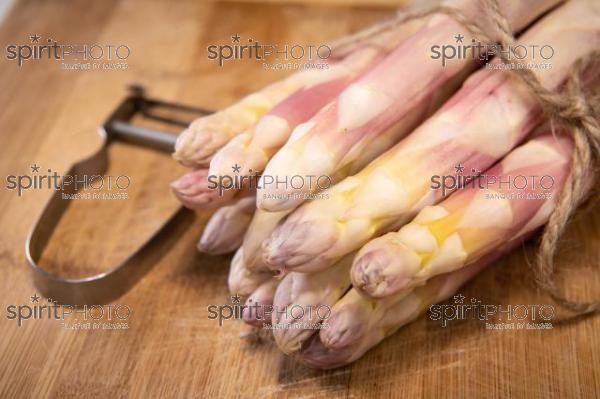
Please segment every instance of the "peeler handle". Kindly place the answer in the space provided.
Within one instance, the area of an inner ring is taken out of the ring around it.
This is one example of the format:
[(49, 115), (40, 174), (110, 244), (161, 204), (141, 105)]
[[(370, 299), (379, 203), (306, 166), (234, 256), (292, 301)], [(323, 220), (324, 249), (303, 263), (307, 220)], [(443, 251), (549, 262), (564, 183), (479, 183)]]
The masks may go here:
[(149, 119), (165, 123), (172, 126), (187, 127), (192, 121), (163, 115), (155, 111), (162, 109), (174, 111), (196, 117), (212, 114), (212, 111), (187, 105), (150, 98), (146, 97), (144, 88), (139, 85), (133, 85), (129, 87), (130, 94), (113, 112), (100, 128), (109, 141), (114, 139), (148, 147), (167, 152), (173, 152), (177, 138), (175, 134), (146, 127), (135, 125), (129, 122), (135, 114), (140, 114)]
[(173, 152), (177, 136), (173, 134), (144, 127), (133, 125), (122, 121), (116, 120), (110, 122), (106, 127), (110, 137), (114, 137), (122, 141), (149, 147), (168, 152)]

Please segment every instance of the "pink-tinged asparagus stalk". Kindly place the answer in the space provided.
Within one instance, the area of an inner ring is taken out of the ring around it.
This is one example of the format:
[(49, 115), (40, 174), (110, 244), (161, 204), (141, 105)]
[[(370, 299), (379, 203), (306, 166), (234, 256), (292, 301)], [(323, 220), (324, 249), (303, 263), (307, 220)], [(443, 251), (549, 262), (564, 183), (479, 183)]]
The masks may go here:
[(397, 232), (392, 232), (371, 241), (362, 248), (354, 261), (351, 275), (353, 284), (362, 293), (375, 298), (380, 298), (408, 292), (433, 276), (459, 269), (496, 250), (499, 245), (511, 239), (519, 239), (540, 226), (548, 217), (561, 187), (569, 172), (572, 147), (571, 140), (565, 137), (557, 138), (546, 135), (515, 149), (498, 164), (436, 206), (425, 207), (412, 221)]
[[(244, 263), (249, 270), (262, 271), (270, 270), (269, 265), (263, 261), (264, 257), (262, 244), (272, 233), (280, 221), (286, 217), (293, 209), (277, 212), (269, 212), (257, 209), (243, 241), (244, 255)], [(339, 181), (346, 177), (355, 173), (360, 170), (379, 155), (391, 147), (396, 143), (396, 132), (395, 128), (391, 128), (374, 139), (369, 147), (364, 150), (356, 160), (337, 171), (331, 178), (332, 183)], [(290, 140), (294, 140), (293, 136)]]
[[(321, 101), (320, 96), (330, 96), (330, 90), (332, 90), (350, 75), (359, 73), (380, 56), (375, 47), (388, 45), (385, 41), (395, 43), (418, 28), (419, 20), (405, 25), (343, 49), (338, 56), (334, 51), (328, 59), (319, 59), (319, 63), (326, 64), (328, 68), (306, 68), (245, 97), (232, 105), (211, 115), (197, 119), (185, 130), (179, 136), (175, 146), (174, 158), (183, 164), (190, 167), (207, 166), (215, 153), (234, 137), (252, 127), (268, 112), (280, 104), (280, 109), (271, 115), (277, 116), (288, 107), (298, 103), (294, 100), (286, 105), (281, 103), (291, 96), (308, 101)], [(281, 123), (272, 120), (261, 123), (263, 129), (268, 127), (273, 134), (278, 132), (277, 126), (268, 125)], [(263, 135), (256, 143), (269, 145), (265, 140), (270, 139)], [(306, 111), (300, 110), (299, 116), (291, 118), (293, 122)]]
[[(327, 176), (354, 159), (370, 144), (374, 137), (393, 125), (397, 126), (398, 137), (402, 137), (411, 131), (444, 102), (477, 64), (470, 58), (457, 58), (443, 66), (429, 56), (432, 47), (448, 41), (464, 29), (458, 22), (443, 13), (430, 18), (425, 26), (401, 44), (387, 57), (349, 86), (331, 103), (300, 128), (302, 137), (285, 145), (273, 157), (266, 167), (262, 182), (257, 199), (259, 208), (273, 212), (294, 208), (301, 203), (301, 195), (315, 191), (315, 187), (310, 185), (270, 184), (274, 177), (281, 178), (295, 176)], [(503, 2), (500, 7), (516, 30), (525, 26), (558, 1), (539, 0), (532, 2)], [(461, 10), (467, 17), (474, 18), (478, 15), (480, 1), (460, 1)]]
[(401, 41), (423, 24), (423, 20), (416, 20), (390, 31), (380, 34), (365, 42), (358, 45), (339, 62), (332, 63), (328, 69), (320, 72), (319, 79), (314, 78), (305, 85), (279, 103), (247, 131), (234, 137), (216, 153), (210, 164), (210, 170), (200, 168), (187, 173), (171, 184), (172, 190), (183, 203), (189, 208), (213, 207), (230, 201), (241, 188), (242, 184), (232, 185), (229, 177), (233, 176), (237, 178), (246, 177), (254, 180), (245, 180), (243, 186), (257, 186), (257, 173), (261, 172), (269, 159), (289, 138), (292, 129), (308, 119), (329, 102), (346, 86), (369, 67), (378, 61)]
[(212, 216), (205, 227), (197, 247), (199, 251), (213, 255), (219, 255), (229, 253), (235, 251), (242, 244), (244, 235), (251, 221), (256, 208), (255, 203), (256, 201), (254, 196), (249, 196), (241, 199), (231, 205), (225, 206), (217, 210)]
[(316, 331), (311, 327), (319, 324), (325, 318), (329, 316), (330, 309), (337, 301), (351, 286), (349, 274), (352, 258), (350, 254), (332, 267), (326, 270), (312, 274), (298, 273), (291, 273), (285, 276), (277, 288), (273, 305), (277, 312), (273, 312), (272, 317), (273, 326), (279, 326), (273, 330), (275, 341), (280, 349), (285, 353), (292, 353), (300, 349), (302, 344)]
[[(334, 307), (331, 318), (324, 321), (329, 327), (321, 329), (320, 334), (315, 334), (303, 345), (300, 358), (305, 364), (322, 369), (327, 369), (344, 366), (356, 360), (387, 337), (422, 314), (433, 304), (443, 301), (451, 296), (466, 282), (479, 273), (486, 264), (480, 263), (456, 271), (435, 277), (409, 294), (396, 301), (390, 299), (377, 301), (364, 299), (356, 290), (351, 290)], [(342, 318), (350, 324), (347, 329), (328, 335), (331, 330), (344, 324)], [(324, 342), (329, 343), (332, 347), (325, 346)], [(359, 323), (353, 323), (355, 316)]]
[(340, 92), (365, 71), (379, 61), (403, 40), (407, 38), (426, 22), (423, 18), (400, 26), (390, 31), (382, 33), (359, 45), (343, 60), (333, 65), (326, 71), (320, 72), (324, 75), (321, 80), (311, 85), (306, 85), (279, 103), (248, 130), (236, 136), (215, 154), (210, 163), (210, 175), (224, 175), (231, 174), (231, 165), (239, 165), (242, 171), (252, 174), (263, 171), (268, 161), (279, 148), (285, 144), (294, 128), (309, 119), (336, 97)]
[(261, 327), (271, 322), (271, 310), (272, 308), (276, 290), (279, 283), (279, 280), (275, 278), (270, 278), (258, 287), (248, 298), (245, 304), (246, 307), (243, 310), (243, 321), (255, 327)]
[(244, 265), (242, 248), (239, 248), (232, 259), (228, 279), (228, 285), (230, 293), (246, 297), (253, 293), (261, 285), (273, 277), (272, 273), (261, 272), (250, 272)]
[[(304, 204), (279, 225), (263, 246), (265, 262), (281, 269), (306, 272), (327, 268), (342, 256), (361, 247), (371, 238), (400, 227), (425, 206), (439, 202), (442, 190), (433, 190), (433, 178), (454, 175), (456, 165), (480, 171), (485, 170), (525, 138), (543, 119), (541, 108), (535, 97), (518, 77), (506, 71), (482, 70), (471, 77), (460, 90), (433, 116), (418, 128), (408, 137), (369, 165), (359, 173), (346, 179), (323, 193), (328, 198)], [(597, 2), (571, 2), (555, 10), (527, 31), (520, 42), (524, 44), (545, 43), (552, 46), (555, 52), (550, 70), (534, 70), (544, 87), (554, 90), (565, 80), (573, 63), (600, 45), (600, 12)], [(577, 24), (567, 24), (563, 21), (577, 21)]]

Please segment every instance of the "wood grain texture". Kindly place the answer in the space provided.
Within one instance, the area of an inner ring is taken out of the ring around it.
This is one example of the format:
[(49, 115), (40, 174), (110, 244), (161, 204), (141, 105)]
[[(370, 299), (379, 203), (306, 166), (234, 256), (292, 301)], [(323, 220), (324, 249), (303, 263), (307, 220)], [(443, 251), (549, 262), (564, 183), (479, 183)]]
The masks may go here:
[[(268, 397), (494, 397), (598, 397), (600, 390), (600, 317), (592, 318), (542, 331), (488, 331), (480, 321), (463, 321), (444, 328), (424, 316), (391, 337), (353, 365), (333, 371), (314, 371), (279, 353), (267, 339), (252, 334), (239, 338), (247, 330), (240, 322), (229, 321), (221, 328), (207, 317), (207, 305), (228, 303), (226, 280), (229, 257), (211, 257), (198, 254), (194, 247), (209, 213), (198, 212), (186, 233), (173, 237), (156, 266), (132, 290), (117, 301), (134, 309), (129, 331), (68, 331), (52, 320), (30, 320), (21, 327), (5, 317), (9, 304), (27, 304), (34, 290), (24, 259), (23, 243), (29, 228), (51, 193), (46, 190), (28, 191), (21, 197), (3, 188), (0, 192), (0, 301), (0, 397), (236, 397), (245, 398)], [(111, 0), (99, 2), (55, 0), (46, 2), (18, 1), (0, 29), (2, 48), (11, 43), (25, 43), (33, 33), (65, 42), (125, 43), (133, 49), (128, 72), (64, 72), (51, 62), (30, 63), (20, 68), (3, 58), (0, 62), (0, 176), (27, 174), (32, 163), (61, 172), (101, 144), (93, 129), (121, 99), (127, 83), (138, 82), (147, 85), (154, 96), (217, 109), (281, 76), (284, 72), (263, 71), (256, 62), (238, 62), (219, 68), (206, 60), (206, 45), (227, 41), (231, 34), (249, 35), (276, 42), (319, 42), (362, 27), (390, 12), (380, 8), (283, 6), (269, 4), (136, 1)], [(127, 173), (134, 177), (130, 200), (120, 203), (76, 203), (65, 217), (44, 257), (44, 265), (76, 274), (102, 270), (121, 258), (146, 237), (175, 205), (166, 184), (183, 170), (166, 156), (121, 145), (111, 149), (111, 174)], [(598, 270), (600, 250), (600, 216), (597, 208), (570, 226), (559, 263), (572, 270), (560, 274), (568, 280), (569, 294), (580, 299), (600, 296)], [(552, 303), (533, 288), (527, 264), (533, 253), (532, 245), (496, 263), (460, 292), (489, 304)]]

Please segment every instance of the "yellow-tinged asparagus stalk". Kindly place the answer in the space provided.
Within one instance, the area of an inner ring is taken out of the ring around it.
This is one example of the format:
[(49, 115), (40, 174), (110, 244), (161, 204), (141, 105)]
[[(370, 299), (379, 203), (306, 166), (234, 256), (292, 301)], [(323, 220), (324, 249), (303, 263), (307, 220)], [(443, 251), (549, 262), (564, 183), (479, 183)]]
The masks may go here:
[(254, 124), (263, 115), (267, 112), (276, 104), (306, 84), (318, 78), (319, 70), (309, 69), (292, 75), (245, 97), (241, 100), (226, 108), (208, 116), (202, 117), (192, 122), (189, 127), (180, 134), (177, 140), (173, 157), (178, 161), (187, 166), (204, 166), (208, 164), (213, 154), (233, 137)]

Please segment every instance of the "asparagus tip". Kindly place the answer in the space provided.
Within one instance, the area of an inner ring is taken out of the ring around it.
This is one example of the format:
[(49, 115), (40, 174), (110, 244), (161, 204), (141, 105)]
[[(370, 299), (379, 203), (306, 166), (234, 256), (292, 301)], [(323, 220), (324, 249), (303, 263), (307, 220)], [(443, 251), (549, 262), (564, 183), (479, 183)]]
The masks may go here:
[(316, 223), (312, 221), (305, 221), (297, 222), (288, 220), (274, 230), (271, 236), (262, 243), (263, 260), (269, 267), (285, 272), (290, 270), (307, 271), (315, 271), (321, 269), (325, 262), (319, 255), (326, 251), (335, 241), (335, 236), (334, 232), (327, 234), (322, 234), (327, 232), (329, 224), (320, 223)]
[[(413, 275), (417, 266), (418, 268), (418, 261), (410, 251), (406, 251), (404, 246), (400, 245), (393, 245), (381, 239), (370, 242), (365, 248), (366, 250), (359, 253), (355, 259), (350, 273), (352, 284), (360, 293), (368, 297), (380, 299), (409, 288), (414, 281)], [(377, 245), (381, 243), (386, 245)]]

